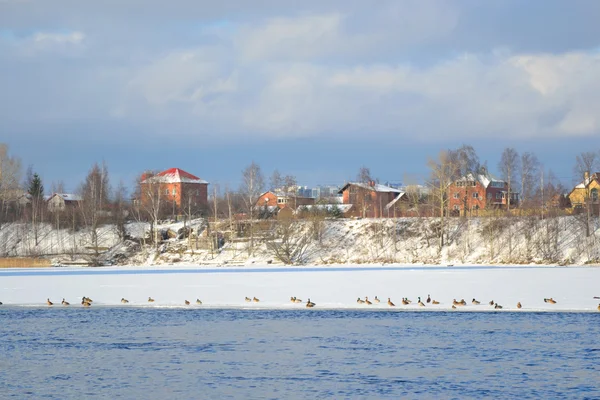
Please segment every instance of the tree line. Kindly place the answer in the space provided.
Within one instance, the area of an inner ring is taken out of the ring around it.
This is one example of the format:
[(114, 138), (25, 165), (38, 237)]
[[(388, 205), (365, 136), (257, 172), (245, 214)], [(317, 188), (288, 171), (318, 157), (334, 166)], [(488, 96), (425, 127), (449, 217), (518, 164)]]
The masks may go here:
[[(121, 238), (125, 236), (124, 224), (128, 220), (147, 221), (156, 224), (162, 219), (181, 218), (188, 220), (198, 217), (233, 220), (235, 215), (243, 214), (251, 221), (257, 219), (260, 209), (256, 203), (260, 195), (266, 190), (278, 190), (288, 195), (294, 195), (297, 187), (297, 177), (274, 170), (268, 180), (257, 163), (251, 162), (241, 173), (242, 179), (240, 187), (236, 188), (215, 184), (211, 186), (209, 203), (200, 207), (191, 207), (191, 203), (184, 199), (178, 207), (165, 201), (160, 204), (143, 204), (138, 201), (143, 195), (140, 183), (144, 176), (151, 176), (152, 171), (139, 175), (131, 191), (124, 182), (112, 184), (107, 163), (94, 163), (75, 191), (79, 200), (76, 206), (57, 212), (48, 211), (46, 195), (64, 192), (64, 183), (58, 182), (52, 183), (48, 192), (40, 174), (31, 166), (23, 173), (22, 162), (18, 156), (11, 154), (6, 144), (0, 144), (0, 230), (5, 222), (17, 221), (30, 223), (35, 233), (40, 223), (51, 223), (58, 229), (62, 228), (77, 229), (89, 229), (93, 246), (97, 248), (99, 226), (109, 223), (114, 224)], [(508, 147), (503, 150), (497, 169), (500, 178), (508, 183), (508, 193), (519, 192), (519, 204), (513, 204), (509, 195), (505, 211), (509, 212), (518, 206), (520, 213), (534, 210), (551, 213), (549, 205), (552, 201), (566, 202), (564, 195), (571, 189), (563, 186), (551, 171), (545, 171), (537, 156), (531, 152), (520, 153), (514, 148)], [(489, 171), (487, 163), (481, 161), (472, 146), (463, 145), (455, 149), (445, 149), (427, 162), (430, 174), (425, 183), (427, 192), (412, 193), (409, 186), (407, 193), (413, 206), (417, 209), (421, 207), (433, 211), (415, 214), (439, 217), (441, 221), (439, 235), (440, 245), (444, 245), (445, 231), (445, 219), (452, 214), (448, 207), (447, 187), (461, 177)], [(600, 152), (583, 152), (575, 158), (574, 171), (581, 180), (593, 174), (598, 167)], [(371, 175), (369, 167), (361, 166), (355, 180), (364, 183), (379, 181)], [(586, 207), (584, 220), (588, 237), (591, 233), (592, 207)], [(471, 211), (464, 206), (462, 215), (469, 218)], [(470, 188), (464, 187), (465, 195)], [(330, 199), (321, 199), (326, 204)], [(253, 241), (252, 230), (249, 239)], [(590, 199), (590, 192), (585, 198)]]

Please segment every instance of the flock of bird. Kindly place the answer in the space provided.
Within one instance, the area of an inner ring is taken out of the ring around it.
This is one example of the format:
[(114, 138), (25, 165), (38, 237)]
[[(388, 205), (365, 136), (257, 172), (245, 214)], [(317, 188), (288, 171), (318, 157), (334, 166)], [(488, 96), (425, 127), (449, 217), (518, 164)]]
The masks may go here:
[[(421, 307), (425, 307), (426, 304), (439, 305), (439, 301), (433, 299), (428, 294), (425, 304), (419, 296), (416, 303)], [(372, 302), (367, 296), (364, 300), (359, 297), (356, 303), (361, 304), (371, 305), (374, 303), (380, 303), (380, 300), (376, 295)], [(462, 306), (466, 306), (467, 302), (463, 299), (459, 301), (453, 299), (451, 308), (456, 309)], [(503, 306), (492, 300), (488, 304), (496, 309), (503, 309)], [(544, 298), (544, 303), (555, 304), (558, 302), (552, 298)], [(403, 305), (408, 305), (413, 302), (404, 296), (401, 301)], [(482, 303), (474, 298), (473, 297), (471, 304), (476, 306)], [(396, 307), (389, 297), (386, 303), (391, 307)], [(517, 302), (516, 306), (517, 310), (523, 308), (521, 302)], [(594, 299), (600, 299), (600, 297), (595, 296)], [(600, 312), (600, 303), (597, 308)]]
[[(368, 305), (377, 304), (381, 302), (379, 298), (376, 296), (371, 300), (366, 296), (364, 300), (359, 297), (356, 302), (360, 304)], [(439, 306), (440, 302), (433, 299), (428, 295), (424, 303), (419, 296), (418, 298), (417, 303), (420, 307), (425, 307), (426, 303)], [(459, 301), (453, 299), (451, 308), (454, 309), (467, 305), (467, 302), (463, 298)], [(90, 307), (94, 301), (90, 298), (85, 296), (81, 300), (81, 305), (84, 307)], [(503, 307), (492, 299), (488, 304), (496, 309), (502, 309)], [(245, 302), (250, 302), (257, 303), (261, 301), (256, 297), (245, 297)], [(302, 300), (296, 297), (290, 297), (290, 302), (295, 303), (304, 303)], [(544, 298), (544, 303), (555, 304), (558, 302), (552, 298)], [(305, 304), (307, 308), (315, 307), (316, 304), (310, 300), (310, 297)], [(401, 301), (403, 305), (408, 305), (413, 302), (404, 296)], [(473, 297), (471, 304), (476, 306), (482, 303), (474, 298)], [(68, 306), (71, 304), (63, 298), (60, 304), (63, 306)], [(387, 305), (391, 307), (395, 307), (395, 305), (388, 296)], [(48, 298), (46, 302), (47, 306), (52, 306), (55, 304)], [(128, 304), (130, 301), (122, 297), (121, 302), (123, 304)], [(148, 297), (147, 303), (154, 303), (155, 301), (152, 297)], [(200, 305), (204, 304), (200, 299), (196, 299), (195, 304)], [(521, 309), (522, 305), (520, 301), (516, 305), (517, 309)], [(185, 305), (192, 305), (187, 299), (183, 301)], [(594, 299), (600, 299), (600, 297), (595, 296)], [(600, 303), (597, 308), (600, 312)], [(1, 301), (0, 305), (4, 304)]]

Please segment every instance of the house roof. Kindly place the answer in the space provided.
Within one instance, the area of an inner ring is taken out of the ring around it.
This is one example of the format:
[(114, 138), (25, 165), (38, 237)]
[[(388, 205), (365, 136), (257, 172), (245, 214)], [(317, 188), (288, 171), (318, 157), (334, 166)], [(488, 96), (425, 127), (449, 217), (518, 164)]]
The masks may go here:
[(588, 185), (594, 180), (596, 180), (600, 181), (599, 176), (600, 178), (600, 172), (595, 172), (597, 173), (593, 173), (589, 178), (582, 181), (582, 182), (575, 186), (575, 189), (583, 189)]
[(296, 211), (309, 211), (314, 209), (317, 210), (321, 210), (325, 211), (330, 212), (335, 209), (341, 210), (339, 212), (345, 213), (349, 211), (353, 206), (352, 204), (319, 204), (317, 205), (304, 205), (298, 206)]
[[(28, 203), (31, 200), (32, 196), (28, 193), (24, 193), (17, 197), (18, 200), (25, 199), (26, 199)], [(49, 199), (53, 196), (51, 195), (44, 195), (43, 198), (46, 201), (51, 200)]]
[(177, 168), (170, 168), (142, 181), (142, 183), (187, 183), (208, 184), (208, 182), (200, 178), (181, 169)]
[(490, 174), (479, 174), (475, 175), (471, 173), (467, 174), (467, 175), (460, 178), (455, 182), (474, 181), (478, 181), (483, 187), (487, 189), (491, 182), (505, 183), (505, 181), (497, 178)]
[(402, 199), (407, 199), (406, 193), (404, 192), (401, 193), (401, 194), (397, 196), (385, 206), (385, 210), (389, 210), (392, 206), (393, 207), (395, 203)]
[(355, 186), (372, 191), (379, 192), (404, 193), (401, 190), (384, 185), (376, 183), (372, 185), (360, 182), (349, 182), (343, 186), (338, 192), (339, 195), (350, 186)]
[(66, 193), (54, 193), (50, 198), (57, 196), (61, 197), (65, 202), (68, 201), (82, 201), (82, 197), (78, 195)]

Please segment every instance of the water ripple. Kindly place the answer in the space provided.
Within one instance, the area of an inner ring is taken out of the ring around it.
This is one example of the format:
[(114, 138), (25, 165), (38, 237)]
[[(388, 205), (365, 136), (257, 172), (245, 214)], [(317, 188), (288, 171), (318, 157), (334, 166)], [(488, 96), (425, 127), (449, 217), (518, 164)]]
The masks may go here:
[(597, 314), (509, 313), (487, 314), (463, 313), (406, 313), (399, 319), (395, 313), (373, 313), (334, 310), (315, 313), (275, 310), (201, 310), (202, 318), (178, 309), (130, 309), (105, 307), (92, 313), (79, 309), (51, 312), (41, 309), (0, 309), (0, 369), (0, 393), (11, 398), (31, 397), (65, 399), (87, 397), (118, 398), (248, 398), (412, 398), (595, 398), (599, 397), (600, 348), (597, 343), (600, 332)]

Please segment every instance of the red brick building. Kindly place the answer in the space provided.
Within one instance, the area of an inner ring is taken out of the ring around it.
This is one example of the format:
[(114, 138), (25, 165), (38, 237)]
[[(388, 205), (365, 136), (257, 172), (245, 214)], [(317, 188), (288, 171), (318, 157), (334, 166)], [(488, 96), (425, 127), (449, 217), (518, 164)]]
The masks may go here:
[(171, 204), (179, 209), (190, 206), (194, 208), (205, 208), (208, 204), (207, 188), (209, 183), (206, 181), (179, 168), (171, 168), (157, 174), (148, 176), (147, 174), (143, 174), (140, 184), (143, 203), (150, 201), (149, 196), (160, 196), (162, 202), (166, 204)]
[[(487, 208), (506, 209), (508, 202), (508, 185), (505, 181), (498, 179), (487, 173), (482, 174), (470, 174), (457, 180), (450, 185), (447, 190), (447, 195), (450, 212), (456, 215), (463, 215), (472, 214)], [(519, 199), (518, 193), (513, 191), (511, 194), (511, 207), (517, 207)]]
[(342, 195), (342, 200), (343, 204), (351, 204), (354, 206), (352, 209), (353, 216), (368, 218), (378, 218), (392, 216), (389, 212), (390, 207), (385, 207), (394, 201), (398, 197), (403, 196), (404, 192), (398, 189), (379, 184), (372, 181), (368, 183), (350, 182), (343, 186), (338, 193)]
[(295, 195), (285, 195), (281, 193), (277, 193), (269, 191), (262, 194), (259, 197), (256, 203), (256, 207), (265, 207), (263, 206), (272, 207), (277, 207), (281, 209), (287, 206), (295, 210), (298, 206), (307, 205), (315, 205), (315, 198), (297, 196)]

